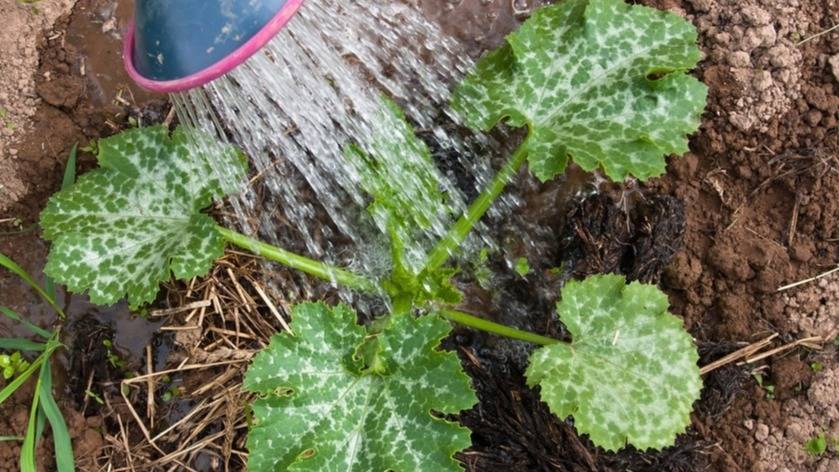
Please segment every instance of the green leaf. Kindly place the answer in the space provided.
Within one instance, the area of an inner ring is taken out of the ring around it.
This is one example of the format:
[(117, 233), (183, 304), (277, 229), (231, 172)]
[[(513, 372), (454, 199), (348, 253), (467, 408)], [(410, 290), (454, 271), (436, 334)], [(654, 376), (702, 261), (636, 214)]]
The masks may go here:
[(46, 360), (40, 374), (40, 382), (41, 386), (39, 394), (40, 407), (50, 424), (52, 431), (55, 450), (57, 470), (60, 472), (72, 472), (75, 470), (74, 465), (74, 456), (70, 434), (62, 414), (53, 396), (52, 389), (52, 375), (50, 362)]
[(566, 0), (558, 4), (539, 8), (520, 29), (509, 36), (506, 44), (483, 58), (455, 94), (452, 106), (460, 112), (470, 127), (487, 130), (504, 120), (513, 127), (529, 126), (530, 136), (526, 143), (531, 171), (542, 180), (548, 180), (565, 171), (569, 157), (588, 172), (602, 167), (607, 176), (618, 182), (631, 175), (643, 180), (660, 175), (665, 171), (664, 155), (688, 152), (686, 135), (697, 130), (708, 89), (696, 79), (683, 73), (695, 66), (700, 57), (695, 28), (688, 22), (673, 14), (641, 6), (627, 5), (621, 0)]
[(521, 277), (525, 277), (530, 274), (531, 270), (532, 270), (528, 260), (526, 257), (519, 257), (515, 262), (514, 269), (517, 274)]
[(668, 299), (656, 286), (637, 283), (626, 284), (624, 277), (616, 275), (593, 276), (582, 282), (569, 282), (564, 289), (556, 310), (573, 337), (573, 342), (546, 346), (534, 352), (526, 374), (529, 386), (541, 385), (541, 397), (559, 418), (573, 416), (576, 428), (582, 433), (588, 434), (593, 442), (607, 450), (619, 450), (628, 443), (639, 449), (655, 448), (660, 449), (673, 444), (676, 436), (687, 428), (693, 402), (699, 398), (702, 382), (697, 364), (698, 356), (692, 337), (684, 330), (681, 320), (668, 312)]
[(249, 436), (249, 470), (376, 471), (461, 470), (451, 455), (471, 444), (469, 431), (432, 413), (453, 414), (473, 406), (476, 398), (455, 354), (439, 350), (439, 343), (450, 331), (449, 324), (434, 316), (414, 318), (409, 315), (394, 315), (380, 333), (369, 333), (356, 323), (356, 313), (344, 306), (331, 307), (309, 303), (295, 307), (292, 329), (295, 336), (283, 334), (274, 337), (270, 346), (256, 357), (245, 378), (245, 388), (262, 396), (253, 403), (254, 423)]
[(61, 189), (63, 190), (71, 187), (76, 182), (77, 162), (77, 157), (78, 145), (77, 143), (72, 146), (65, 169), (63, 176)]
[(19, 459), (19, 463), (21, 472), (36, 472), (36, 460), (35, 453), (37, 437), (36, 438), (37, 423), (36, 419), (39, 406), (40, 391), (41, 387), (40, 377), (36, 383), (34, 395), (30, 410), (24, 441), (21, 447)]
[(38, 343), (22, 338), (0, 338), (0, 349), (4, 350), (23, 351), (42, 351), (46, 348), (45, 344)]
[(130, 130), (100, 141), (98, 159), (101, 167), (79, 178), (76, 184), (52, 197), (41, 217), (45, 237), (53, 242), (45, 272), (73, 292), (89, 291), (90, 299), (97, 304), (113, 304), (125, 296), (133, 308), (154, 300), (160, 283), (175, 277), (185, 279), (205, 274), (215, 260), (223, 254), (223, 241), (215, 229), (215, 221), (200, 211), (225, 194), (217, 167), (223, 166), (239, 178), (244, 176), (246, 166), (239, 153), (232, 148), (224, 148), (214, 157), (189, 145), (192, 139), (201, 139), (180, 129), (170, 137), (164, 126)]
[(62, 345), (53, 336), (48, 342), (45, 351), (40, 354), (24, 371), (5, 386), (0, 392), (0, 405), (4, 402), (20, 388), (42, 365), (52, 354), (52, 353)]
[(804, 448), (807, 453), (812, 456), (817, 457), (823, 455), (827, 450), (827, 439), (824, 433), (821, 433), (809, 439), (805, 444)]
[(399, 107), (388, 98), (383, 97), (376, 124), (378, 132), (364, 139), (363, 147), (358, 145), (349, 146), (345, 151), (346, 156), (359, 176), (362, 188), (374, 199), (367, 209), (380, 229), (390, 233), (409, 246), (404, 258), (413, 270), (413, 262), (421, 262), (425, 255), (413, 244), (417, 239), (425, 236), (430, 229), (441, 232), (453, 210), (445, 191), (447, 180), (441, 176), (426, 144), (414, 134), (414, 130)]

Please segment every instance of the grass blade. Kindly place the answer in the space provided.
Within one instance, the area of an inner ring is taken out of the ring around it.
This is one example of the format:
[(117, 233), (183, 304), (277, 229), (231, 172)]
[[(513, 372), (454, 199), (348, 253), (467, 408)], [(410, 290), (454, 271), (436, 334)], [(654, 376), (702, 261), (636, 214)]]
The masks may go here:
[(46, 346), (45, 344), (38, 343), (22, 338), (0, 338), (0, 349), (14, 351), (20, 351), (39, 352), (45, 350)]
[(63, 190), (68, 188), (74, 184), (76, 179), (76, 173), (77, 155), (78, 145), (79, 144), (75, 143), (72, 148), (66, 165), (61, 188)]
[(44, 282), (44, 290), (47, 295), (54, 300), (57, 300), (57, 293), (56, 289), (55, 284), (51, 278), (45, 275)]
[(20, 458), (20, 466), (21, 472), (37, 472), (35, 461), (36, 423), (37, 425), (36, 417), (38, 409), (40, 393), (41, 383), (39, 378), (35, 388), (35, 392), (32, 403), (25, 438), (21, 447)]
[(0, 266), (4, 267), (21, 278), (25, 282), (33, 288), (43, 298), (51, 305), (60, 316), (61, 318), (65, 318), (64, 311), (59, 307), (54, 298), (47, 294), (41, 286), (35, 282), (25, 270), (12, 260), (0, 252)]
[(24, 438), (23, 437), (15, 436), (0, 436), (0, 442), (20, 442), (24, 440)]
[(43, 434), (45, 428), (46, 418), (43, 408), (43, 405), (39, 405), (36, 421), (36, 426), (35, 437), (39, 440), (36, 443), (36, 448)]
[(13, 320), (14, 321), (21, 323), (28, 329), (35, 334), (45, 339), (48, 339), (52, 337), (52, 333), (44, 329), (37, 326), (23, 318), (18, 314), (12, 310), (6, 307), (0, 306), (0, 313)]
[(47, 361), (41, 371), (40, 378), (41, 387), (40, 392), (41, 407), (49, 421), (52, 430), (55, 449), (56, 461), (58, 472), (74, 472), (74, 455), (72, 447), (72, 443), (66, 423), (60, 410), (54, 399), (52, 392), (51, 365)]

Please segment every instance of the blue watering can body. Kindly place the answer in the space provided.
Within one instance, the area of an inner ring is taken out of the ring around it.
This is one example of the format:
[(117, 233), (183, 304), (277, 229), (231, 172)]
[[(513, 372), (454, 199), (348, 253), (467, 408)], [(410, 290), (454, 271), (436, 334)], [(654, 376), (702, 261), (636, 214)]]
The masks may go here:
[(124, 62), (129, 73), (136, 82), (145, 88), (161, 92), (175, 92), (200, 86), (223, 75), (246, 60), (260, 49), (280, 31), (297, 11), (304, 0), (135, 0), (135, 23), (126, 36), (124, 51)]

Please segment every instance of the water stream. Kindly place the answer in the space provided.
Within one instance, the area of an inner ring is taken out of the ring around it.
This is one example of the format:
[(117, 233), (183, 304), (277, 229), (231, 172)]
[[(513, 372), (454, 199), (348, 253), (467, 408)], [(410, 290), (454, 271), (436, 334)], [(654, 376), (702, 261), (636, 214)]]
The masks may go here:
[[(371, 202), (360, 186), (359, 172), (344, 155), (347, 144), (355, 143), (372, 154), (386, 155), (382, 143), (392, 142), (393, 124), (382, 119), (382, 93), (398, 102), (436, 156), (438, 186), (448, 195), (456, 216), (491, 176), (490, 156), (500, 155), (502, 145), (494, 138), (463, 132), (447, 106), (452, 88), (474, 64), (462, 47), (415, 7), (399, 2), (371, 0), (340, 2), (333, 0), (308, 0), (287, 27), (262, 51), (225, 76), (201, 88), (172, 96), (181, 123), (234, 143), (247, 153), (254, 167), (251, 181), (232, 200), (239, 226), (269, 242), (333, 263), (347, 266), (374, 277), (387, 273), (390, 264), (383, 222), (371, 218), (364, 209)], [(425, 216), (431, 223), (427, 231), (406, 242), (408, 264), (418, 269), (427, 250), (447, 229), (452, 214), (440, 211)], [(402, 188), (417, 185), (414, 174), (392, 175)], [(479, 232), (470, 245), (494, 245), (487, 232)], [(410, 166), (423, 164), (419, 155), (401, 151), (398, 158), (410, 161)], [(214, 145), (203, 140), (195, 145), (212, 156)], [(231, 188), (242, 189), (242, 182), (229, 181)], [(222, 165), (217, 172), (227, 175)]]

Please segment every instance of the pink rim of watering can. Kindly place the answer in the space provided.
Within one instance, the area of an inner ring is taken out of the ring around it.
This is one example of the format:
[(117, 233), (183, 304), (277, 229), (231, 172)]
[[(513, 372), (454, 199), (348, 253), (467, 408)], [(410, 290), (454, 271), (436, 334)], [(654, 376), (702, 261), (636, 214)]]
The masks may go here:
[(224, 75), (243, 63), (260, 50), (281, 31), (298, 11), (304, 0), (138, 0), (135, 4), (135, 17), (125, 35), (123, 49), (124, 66), (132, 80), (147, 90), (163, 93), (179, 92), (199, 87)]

